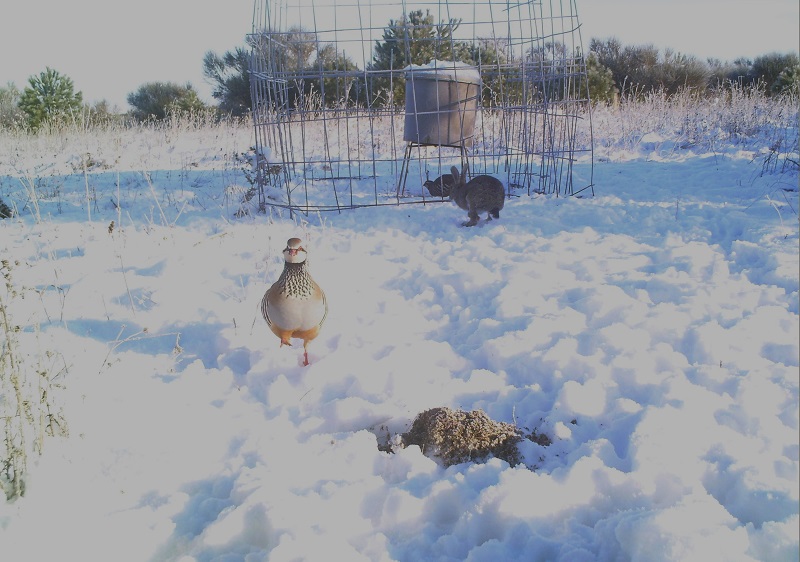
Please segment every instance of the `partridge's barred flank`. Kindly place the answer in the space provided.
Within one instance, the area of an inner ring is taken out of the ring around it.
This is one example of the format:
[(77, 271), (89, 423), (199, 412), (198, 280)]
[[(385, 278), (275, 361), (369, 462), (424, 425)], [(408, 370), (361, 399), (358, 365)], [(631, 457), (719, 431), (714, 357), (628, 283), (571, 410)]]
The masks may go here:
[(304, 347), (304, 366), (309, 364), (307, 350), (308, 343), (317, 337), (327, 315), (328, 309), (325, 293), (313, 279), (308, 271), (307, 252), (299, 238), (290, 238), (283, 252), (285, 262), (283, 271), (278, 279), (266, 292), (261, 302), (261, 312), (271, 330), (281, 341), (281, 345), (291, 345), (291, 338), (302, 339)]

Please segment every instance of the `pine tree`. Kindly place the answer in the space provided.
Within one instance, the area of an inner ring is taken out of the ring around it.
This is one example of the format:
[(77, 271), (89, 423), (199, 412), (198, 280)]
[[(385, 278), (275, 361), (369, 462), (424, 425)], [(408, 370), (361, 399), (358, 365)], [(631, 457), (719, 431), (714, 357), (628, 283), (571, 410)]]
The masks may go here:
[(236, 116), (241, 116), (249, 113), (251, 104), (249, 74), (248, 70), (249, 60), (249, 54), (246, 49), (239, 47), (232, 52), (227, 52), (221, 57), (210, 51), (205, 54), (203, 61), (203, 74), (215, 85), (211, 96), (219, 102), (219, 108), (222, 112)]
[(45, 71), (29, 78), (29, 86), (25, 88), (20, 99), (19, 108), (26, 114), (28, 125), (33, 129), (39, 128), (44, 122), (69, 116), (81, 110), (82, 104), (82, 93), (74, 91), (73, 81), (69, 78), (48, 67)]
[(608, 103), (613, 101), (618, 98), (619, 92), (614, 83), (613, 74), (611, 70), (600, 63), (596, 53), (590, 52), (586, 61), (586, 65), (589, 97), (591, 101), (596, 103), (601, 102)]
[(247, 40), (253, 53), (242, 60), (247, 69), (250, 55), (255, 58), (256, 67), (264, 69), (277, 79), (269, 87), (274, 103), (282, 107), (313, 107), (321, 103), (328, 107), (345, 103), (365, 104), (357, 65), (337, 49), (334, 44), (320, 44), (316, 34), (299, 27), (292, 27), (284, 32), (265, 32), (252, 36)]
[(359, 82), (356, 76), (357, 66), (349, 58), (338, 52), (334, 44), (326, 44), (320, 48), (315, 61), (312, 66), (321, 78), (306, 81), (306, 94), (310, 95), (313, 90), (319, 93), (326, 106), (345, 105), (349, 103), (363, 104), (367, 101), (362, 97)]
[(383, 41), (376, 44), (372, 63), (370, 65), (370, 71), (387, 71), (376, 75), (371, 84), (372, 97), (384, 97), (384, 103), (402, 104), (404, 100), (405, 81), (401, 71), (410, 64), (423, 65), (429, 64), (432, 60), (455, 61), (474, 63), (472, 47), (469, 43), (453, 40), (453, 34), (461, 24), (461, 20), (451, 18), (448, 22), (434, 23), (433, 15), (428, 11), (417, 10), (409, 13), (399, 20), (390, 20), (383, 34)]

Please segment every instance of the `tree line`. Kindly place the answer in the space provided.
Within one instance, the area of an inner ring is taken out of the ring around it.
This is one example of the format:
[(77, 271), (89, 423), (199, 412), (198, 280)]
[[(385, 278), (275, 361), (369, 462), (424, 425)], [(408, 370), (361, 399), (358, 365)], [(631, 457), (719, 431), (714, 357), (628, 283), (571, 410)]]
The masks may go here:
[[(362, 70), (333, 44), (320, 44), (315, 33), (296, 27), (283, 32), (249, 35), (244, 45), (221, 55), (208, 51), (203, 58), (203, 74), (213, 85), (212, 96), (217, 104), (206, 106), (191, 85), (156, 81), (144, 84), (126, 97), (131, 109), (124, 117), (135, 120), (161, 120), (174, 113), (214, 112), (220, 115), (242, 116), (251, 112), (249, 61), (253, 55), (282, 77), (282, 87), (270, 92), (274, 103), (292, 109), (314, 106), (367, 107), (403, 106), (405, 86), (402, 69), (411, 64), (425, 65), (434, 59), (467, 63), (480, 68), (483, 82), (482, 101), (485, 106), (582, 97), (597, 103), (609, 103), (623, 96), (639, 96), (656, 90), (670, 94), (688, 88), (701, 94), (733, 85), (762, 88), (766, 94), (797, 93), (800, 86), (800, 62), (797, 53), (771, 53), (754, 58), (723, 62), (715, 59), (703, 60), (667, 49), (662, 51), (652, 45), (624, 45), (616, 38), (592, 39), (586, 55), (576, 48), (572, 53), (563, 44), (549, 43), (529, 49), (520, 61), (513, 59), (509, 45), (493, 40), (458, 41), (453, 38), (462, 21), (457, 19), (436, 22), (429, 11), (416, 10), (388, 23), (374, 47), (372, 60)], [(49, 68), (32, 78), (21, 92), (12, 84), (0, 88), (0, 127), (23, 127), (34, 131), (44, 123), (85, 113), (94, 118), (116, 119), (105, 101), (88, 108), (70, 78)]]

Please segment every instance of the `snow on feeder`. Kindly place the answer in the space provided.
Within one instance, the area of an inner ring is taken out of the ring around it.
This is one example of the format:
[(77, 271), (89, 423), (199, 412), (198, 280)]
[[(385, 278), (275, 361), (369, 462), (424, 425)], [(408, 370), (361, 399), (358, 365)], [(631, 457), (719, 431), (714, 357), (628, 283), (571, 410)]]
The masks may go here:
[(433, 61), (427, 66), (412, 65), (406, 68), (404, 141), (421, 145), (432, 145), (458, 147), (470, 146), (473, 138), (481, 86), (481, 77), (477, 68), (461, 63)]

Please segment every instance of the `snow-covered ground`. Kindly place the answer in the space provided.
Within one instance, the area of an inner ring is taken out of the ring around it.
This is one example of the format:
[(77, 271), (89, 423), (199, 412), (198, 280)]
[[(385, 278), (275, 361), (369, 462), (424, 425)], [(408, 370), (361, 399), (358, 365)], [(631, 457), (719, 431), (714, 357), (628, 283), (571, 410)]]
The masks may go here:
[[(517, 197), (508, 200), (499, 220), (464, 229), (466, 213), (448, 204), (393, 206), (291, 218), (284, 210), (235, 218), (244, 177), (233, 155), (248, 151), (253, 132), (246, 126), (76, 133), (30, 138), (0, 135), (0, 197), (21, 214), (0, 222), (0, 256), (8, 261), (17, 296), (2, 292), (3, 304), (23, 330), (14, 337), (29, 373), (43, 360), (56, 379), (47, 399), (68, 423), (69, 436), (45, 438), (42, 456), (29, 452), (26, 496), (0, 505), (0, 553), (3, 560), (231, 561), (339, 560), (790, 561), (798, 559), (798, 382), (798, 171), (775, 166), (774, 131), (759, 129), (750, 138), (706, 131), (703, 142), (642, 118), (629, 107), (596, 114), (595, 198)], [(377, 448), (406, 431), (417, 414), (435, 406), (484, 411), (492, 418), (551, 438), (549, 446), (523, 440), (524, 464), (513, 467), (497, 459), (444, 467), (415, 446), (386, 453)], [(281, 249), (293, 235), (306, 241), (312, 274), (326, 292), (331, 310), (321, 334), (310, 346), (311, 366), (302, 367), (302, 347), (281, 348), (259, 314), (259, 300), (282, 269)], [(575, 173), (587, 176), (589, 162), (578, 161)]]

